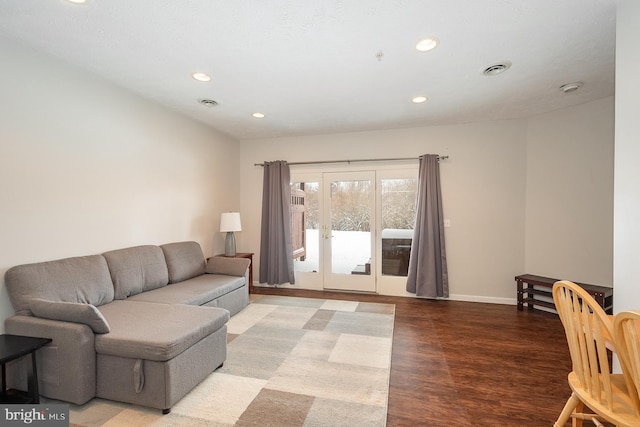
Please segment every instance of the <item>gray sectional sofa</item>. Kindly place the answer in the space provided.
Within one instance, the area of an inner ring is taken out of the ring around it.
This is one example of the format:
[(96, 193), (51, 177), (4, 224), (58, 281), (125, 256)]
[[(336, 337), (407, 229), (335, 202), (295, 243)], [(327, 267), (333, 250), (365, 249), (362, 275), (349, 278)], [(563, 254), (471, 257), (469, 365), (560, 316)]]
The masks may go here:
[[(12, 267), (5, 274), (6, 286), (16, 314), (5, 321), (5, 333), (52, 338), (52, 343), (37, 352), (40, 395), (77, 404), (82, 404), (97, 397), (162, 409), (164, 413), (226, 360), (226, 321), (248, 304), (248, 259), (213, 257), (207, 261), (198, 242), (179, 242), (159, 246), (145, 245), (116, 250), (97, 255), (78, 257)], [(15, 383), (23, 380), (15, 366), (10, 375)]]

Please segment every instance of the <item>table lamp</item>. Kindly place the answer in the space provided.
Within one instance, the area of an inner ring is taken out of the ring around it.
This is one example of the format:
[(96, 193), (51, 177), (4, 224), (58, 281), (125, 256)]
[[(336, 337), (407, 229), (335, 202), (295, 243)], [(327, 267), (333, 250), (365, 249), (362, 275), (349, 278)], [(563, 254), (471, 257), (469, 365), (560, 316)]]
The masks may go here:
[(230, 212), (226, 213), (221, 213), (220, 232), (227, 232), (225, 243), (225, 256), (230, 257), (234, 257), (236, 254), (236, 248), (235, 237), (234, 232), (241, 231), (241, 221), (239, 212)]

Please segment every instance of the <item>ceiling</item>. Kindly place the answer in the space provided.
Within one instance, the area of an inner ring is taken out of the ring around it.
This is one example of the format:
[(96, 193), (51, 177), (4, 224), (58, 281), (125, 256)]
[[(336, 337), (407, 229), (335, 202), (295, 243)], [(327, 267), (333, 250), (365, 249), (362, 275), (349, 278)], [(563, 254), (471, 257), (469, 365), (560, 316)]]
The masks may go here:
[[(347, 132), (522, 118), (614, 95), (615, 33), (615, 0), (163, 0), (90, 0), (79, 6), (64, 0), (1, 0), (0, 5), (0, 36), (24, 43), (101, 76), (140, 95), (207, 124), (235, 138), (243, 139)], [(431, 52), (418, 52), (414, 45), (426, 36), (436, 36), (441, 43)], [(489, 65), (510, 60), (512, 67), (500, 75), (486, 76), (481, 72)], [(564, 94), (558, 87), (577, 81), (584, 83), (578, 91)], [(190, 76), (197, 70), (211, 75), (211, 82), (198, 82)], [(411, 99), (420, 94), (429, 98), (426, 103), (414, 104)], [(210, 108), (197, 102), (201, 99), (212, 99), (218, 104)], [(254, 111), (266, 114), (262, 119), (251, 117)]]

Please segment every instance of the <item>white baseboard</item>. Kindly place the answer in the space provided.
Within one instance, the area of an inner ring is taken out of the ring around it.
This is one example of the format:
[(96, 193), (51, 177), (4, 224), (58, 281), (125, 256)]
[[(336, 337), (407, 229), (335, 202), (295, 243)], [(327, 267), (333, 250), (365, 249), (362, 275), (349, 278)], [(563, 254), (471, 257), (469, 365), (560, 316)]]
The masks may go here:
[[(471, 302), (487, 303), (509, 305), (517, 305), (517, 298), (505, 298), (497, 297), (479, 296), (469, 295), (451, 294), (447, 300)], [(274, 286), (271, 286), (263, 284), (254, 283), (255, 287), (279, 288), (290, 289), (322, 290), (322, 288), (312, 288), (308, 287), (304, 288), (294, 285), (286, 284)], [(380, 293), (380, 295), (411, 297), (415, 297), (415, 295), (404, 292), (403, 293), (389, 294)]]
[(449, 300), (459, 301), (474, 302), (487, 303), (509, 305), (517, 305), (517, 298), (507, 298), (495, 297), (481, 296), (450, 294)]

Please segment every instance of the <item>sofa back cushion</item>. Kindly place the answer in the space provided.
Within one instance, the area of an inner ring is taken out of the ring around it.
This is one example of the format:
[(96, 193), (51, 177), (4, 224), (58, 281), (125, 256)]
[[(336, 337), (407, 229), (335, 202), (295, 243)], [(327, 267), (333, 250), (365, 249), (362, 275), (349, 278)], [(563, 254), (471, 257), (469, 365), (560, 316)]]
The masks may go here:
[(199, 243), (191, 241), (186, 242), (179, 242), (166, 244), (161, 246), (162, 250), (164, 254), (169, 274), (169, 283), (177, 283), (201, 275), (205, 273), (206, 261)]
[(158, 288), (168, 284), (168, 271), (163, 252), (160, 247), (151, 245), (143, 245), (106, 252), (102, 254), (106, 260), (108, 265), (115, 292), (114, 299), (124, 299), (130, 296), (146, 291)]
[(32, 315), (29, 305), (31, 298), (39, 298), (51, 301), (59, 301), (90, 304), (98, 306), (111, 302), (114, 296), (114, 290), (109, 271), (105, 258), (100, 255), (83, 256), (38, 263), (20, 265), (10, 268), (5, 274), (5, 283), (13, 306), (17, 314)]

